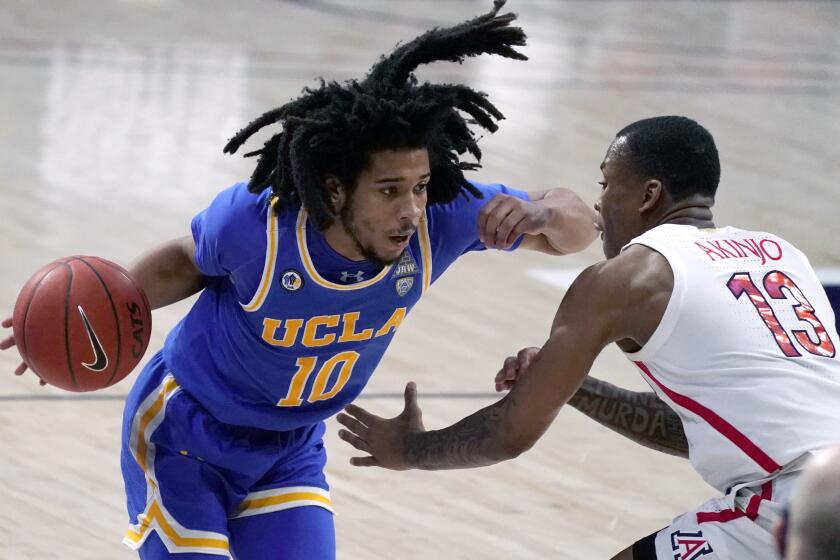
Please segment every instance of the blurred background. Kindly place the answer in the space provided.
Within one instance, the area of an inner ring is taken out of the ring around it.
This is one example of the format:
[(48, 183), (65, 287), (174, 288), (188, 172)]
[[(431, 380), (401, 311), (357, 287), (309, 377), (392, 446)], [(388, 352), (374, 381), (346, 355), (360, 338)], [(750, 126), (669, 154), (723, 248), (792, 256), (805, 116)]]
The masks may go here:
[[(223, 188), (250, 175), (255, 161), (221, 154), (225, 141), (254, 117), (297, 96), (320, 77), (339, 80), (361, 77), (380, 55), (431, 27), (451, 25), (487, 11), (490, 0), (285, 0), (200, 1), (147, 0), (1, 0), (0, 21), (0, 313), (10, 316), (18, 290), (37, 267), (70, 253), (96, 255), (127, 265), (157, 243), (189, 233), (189, 221)], [(636, 119), (663, 114), (687, 115), (707, 127), (717, 139), (723, 168), (715, 222), (777, 233), (806, 252), (827, 285), (840, 284), (840, 249), (836, 243), (840, 199), (840, 2), (726, 2), (509, 0), (529, 36), (528, 63), (492, 57), (420, 68), (420, 80), (462, 82), (488, 93), (507, 119), (496, 134), (483, 138), (484, 166), (471, 177), (530, 190), (566, 185), (590, 203), (597, 199), (600, 162), (615, 132)], [(686, 463), (626, 442), (570, 409), (564, 411), (538, 446), (514, 462), (471, 472), (401, 473), (353, 469), (347, 462), (352, 453), (329, 423), (327, 443), (340, 558), (606, 558), (715, 494)], [(75, 395), (39, 386), (33, 376), (13, 377), (18, 358), (12, 349), (0, 356), (0, 558), (114, 559), (134, 556), (119, 544), (127, 522), (119, 468), (119, 430), (123, 398), (133, 378), (96, 394)], [(582, 254), (559, 258), (523, 253), (468, 254), (445, 275), (404, 324), (360, 402), (384, 416), (401, 411), (404, 382), (417, 380), (427, 428), (442, 427), (493, 401), (493, 377), (507, 355), (544, 341), (554, 312), (574, 274), (602, 257), (598, 242)], [(618, 352), (610, 348), (596, 364), (593, 374), (628, 388), (644, 389), (641, 379)], [(149, 357), (189, 306), (189, 301), (157, 311)], [(269, 129), (246, 146), (260, 146)]]

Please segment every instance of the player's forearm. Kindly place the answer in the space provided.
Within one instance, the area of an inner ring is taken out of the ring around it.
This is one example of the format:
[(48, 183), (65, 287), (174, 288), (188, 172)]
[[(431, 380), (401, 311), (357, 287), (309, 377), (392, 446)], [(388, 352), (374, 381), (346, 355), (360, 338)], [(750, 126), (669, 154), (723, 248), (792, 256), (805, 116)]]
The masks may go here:
[(598, 235), (594, 225), (597, 218), (593, 208), (589, 207), (576, 193), (564, 188), (557, 188), (536, 193), (531, 193), (532, 201), (539, 203), (551, 212), (551, 216), (545, 228), (540, 233), (555, 250), (562, 254), (567, 254), (581, 251), (590, 245)]
[(148, 297), (152, 309), (160, 308), (193, 295), (204, 287), (204, 280), (194, 263), (191, 252), (194, 248), (191, 236), (170, 241), (152, 249), (138, 258), (129, 269), (132, 276)]
[(504, 439), (506, 434), (511, 432), (504, 427), (504, 398), (496, 403), (478, 411), (446, 429), (408, 434), (405, 440), (405, 459), (410, 468), (433, 470), (471, 468), (491, 465), (515, 457), (523, 451)]
[(652, 392), (635, 392), (623, 389), (588, 376), (581, 387), (568, 403), (582, 413), (608, 428), (644, 446), (669, 454), (688, 458), (688, 445), (682, 424), (678, 415)]

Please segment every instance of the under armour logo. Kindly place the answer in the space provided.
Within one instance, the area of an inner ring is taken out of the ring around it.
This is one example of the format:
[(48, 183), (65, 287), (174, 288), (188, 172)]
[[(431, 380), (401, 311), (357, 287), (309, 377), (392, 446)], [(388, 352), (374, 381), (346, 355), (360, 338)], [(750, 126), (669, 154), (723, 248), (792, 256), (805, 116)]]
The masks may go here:
[(362, 281), (364, 276), (364, 271), (359, 271), (353, 274), (346, 271), (342, 271), (340, 279), (342, 283), (350, 283), (350, 279), (353, 279), (353, 283), (358, 283)]

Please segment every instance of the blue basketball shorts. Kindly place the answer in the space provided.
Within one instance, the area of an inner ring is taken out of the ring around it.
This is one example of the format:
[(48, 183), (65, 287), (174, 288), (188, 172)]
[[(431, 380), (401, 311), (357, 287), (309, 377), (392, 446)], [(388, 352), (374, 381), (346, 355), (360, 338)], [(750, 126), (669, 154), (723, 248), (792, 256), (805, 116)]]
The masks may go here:
[(225, 424), (216, 420), (192, 396), (182, 389), (158, 353), (151, 359), (138, 378), (127, 399), (123, 422), (121, 460), (130, 522), (123, 543), (140, 553), (141, 560), (218, 560), (221, 556), (238, 560), (298, 559), (329, 560), (335, 558), (335, 538), (330, 497), (323, 470), (327, 458), (323, 446), (324, 423), (285, 432), (278, 432)]

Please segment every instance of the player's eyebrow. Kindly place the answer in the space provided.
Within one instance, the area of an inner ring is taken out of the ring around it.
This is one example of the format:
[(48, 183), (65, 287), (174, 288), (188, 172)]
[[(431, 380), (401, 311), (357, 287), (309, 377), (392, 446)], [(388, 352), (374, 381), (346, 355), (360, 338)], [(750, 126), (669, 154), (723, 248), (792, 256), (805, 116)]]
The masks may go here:
[[(386, 183), (401, 182), (405, 180), (405, 178), (401, 176), (395, 177), (388, 177), (379, 179), (373, 182), (376, 184), (381, 183)], [(430, 173), (427, 173), (420, 176), (420, 179), (424, 179), (430, 177)]]

